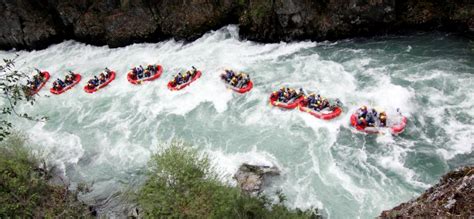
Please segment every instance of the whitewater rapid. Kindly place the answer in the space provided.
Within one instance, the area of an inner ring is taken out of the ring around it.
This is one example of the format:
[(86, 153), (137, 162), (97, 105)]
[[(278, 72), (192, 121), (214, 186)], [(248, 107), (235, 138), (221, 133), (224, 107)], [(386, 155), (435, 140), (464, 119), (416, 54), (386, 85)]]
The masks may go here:
[[(121, 209), (113, 206), (118, 202), (117, 193), (142, 182), (145, 166), (151, 154), (160, 150), (163, 144), (177, 138), (192, 144), (201, 151), (210, 155), (216, 168), (224, 174), (223, 181), (234, 183), (231, 177), (242, 162), (277, 165), (282, 171), (282, 176), (274, 179), (267, 191), (271, 192), (280, 189), (288, 196), (288, 206), (301, 208), (318, 207), (324, 215), (330, 218), (373, 218), (381, 212), (415, 196), (437, 181), (442, 174), (460, 165), (473, 164), (474, 114), (474, 56), (471, 42), (460, 37), (441, 33), (429, 33), (407, 36), (347, 40), (335, 42), (309, 42), (263, 44), (239, 40), (237, 27), (229, 26), (212, 32), (189, 44), (172, 40), (153, 44), (136, 44), (121, 48), (96, 47), (72, 41), (67, 41), (39, 51), (0, 51), (0, 58), (18, 56), (16, 64), (21, 70), (30, 72), (35, 67), (49, 71), (53, 79), (64, 76), (67, 69), (82, 73), (83, 80), (77, 87), (62, 95), (54, 96), (49, 93), (50, 82), (40, 93), (34, 106), (21, 106), (22, 111), (49, 117), (46, 122), (34, 122), (16, 119), (14, 124), (30, 136), (37, 150), (50, 158), (72, 182), (93, 182), (93, 192), (82, 198), (89, 201), (99, 199), (100, 211), (109, 215), (119, 215)], [(339, 98), (345, 105), (343, 115), (333, 121), (322, 121), (298, 110), (284, 111), (269, 106), (268, 99), (270, 93), (282, 86), (302, 87), (331, 98)], [(349, 125), (350, 113), (363, 104), (394, 110), (398, 107), (408, 118), (407, 130), (398, 137), (388, 135), (372, 136), (352, 132)], [(254, 82), (254, 90), (242, 96), (227, 90), (218, 76), (225, 67), (248, 72)], [(126, 73), (132, 66), (159, 63), (165, 68), (160, 79), (137, 87), (126, 80)], [(202, 70), (203, 77), (181, 92), (170, 92), (165, 85), (176, 72), (192, 66)], [(107, 66), (117, 72), (117, 78), (107, 87), (92, 95), (81, 90), (87, 80)]]

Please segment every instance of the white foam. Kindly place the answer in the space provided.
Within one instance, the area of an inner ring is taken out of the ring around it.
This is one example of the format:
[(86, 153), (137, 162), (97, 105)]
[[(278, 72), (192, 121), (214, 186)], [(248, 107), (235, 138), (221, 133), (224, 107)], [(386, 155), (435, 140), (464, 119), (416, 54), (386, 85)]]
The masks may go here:
[(34, 139), (36, 145), (42, 146), (36, 150), (45, 157), (51, 159), (48, 161), (53, 162), (53, 165), (57, 167), (65, 173), (66, 167), (70, 165), (74, 165), (78, 163), (79, 159), (83, 156), (84, 152), (83, 148), (81, 144), (81, 139), (77, 136), (71, 133), (67, 133), (59, 132), (54, 133), (43, 130), (44, 123), (38, 123), (28, 131), (29, 138)]
[[(228, 26), (220, 30), (209, 32), (195, 42), (187, 43), (172, 40), (151, 44), (136, 44), (120, 48), (97, 47), (71, 41), (67, 41), (39, 51), (18, 51), (17, 66), (22, 70), (30, 72), (32, 67), (48, 70), (53, 78), (64, 77), (66, 70), (79, 71), (83, 76), (83, 81), (75, 88), (59, 96), (39, 97), (36, 106), (20, 106), (21, 111), (34, 112), (52, 118), (44, 124), (32, 124), (28, 122), (18, 122), (18, 127), (25, 129), (64, 171), (75, 171), (75, 167), (86, 180), (100, 179), (97, 195), (111, 183), (129, 180), (123, 174), (143, 167), (151, 154), (161, 148), (160, 143), (174, 137), (183, 138), (198, 145), (205, 141), (205, 152), (209, 153), (215, 166), (226, 175), (223, 180), (233, 185), (232, 176), (242, 162), (266, 165), (276, 165), (284, 171), (275, 188), (282, 188), (289, 198), (292, 207), (320, 206), (328, 217), (340, 218), (344, 217), (367, 218), (376, 216), (379, 212), (409, 198), (421, 188), (425, 188), (429, 183), (422, 180), (425, 173), (405, 162), (408, 155), (416, 152), (418, 143), (433, 145), (433, 150), (446, 160), (453, 159), (456, 155), (472, 153), (474, 140), (472, 124), (459, 118), (469, 119), (474, 117), (472, 76), (469, 71), (471, 67), (461, 61), (435, 56), (428, 59), (410, 48), (418, 45), (416, 41), (395, 55), (385, 47), (377, 45), (361, 48), (350, 40), (317, 43), (311, 42), (262, 44), (238, 39), (238, 26)], [(342, 116), (330, 121), (323, 121), (298, 110), (286, 111), (268, 105), (269, 94), (281, 86), (300, 87), (317, 92), (328, 98), (339, 98), (345, 105)], [(382, 107), (390, 114), (399, 108), (410, 120), (404, 135), (396, 137), (389, 135), (371, 136), (348, 132), (350, 115), (361, 105)], [(251, 92), (241, 95), (226, 89), (218, 76), (225, 67), (249, 72), (255, 86)], [(163, 75), (157, 80), (138, 86), (130, 84), (126, 79), (126, 73), (132, 66), (159, 63), (164, 67)], [(192, 65), (203, 71), (203, 77), (183, 90), (175, 92), (167, 89), (166, 84), (179, 70), (191, 69)], [(86, 94), (82, 89), (86, 81), (107, 66), (117, 72), (117, 80), (95, 94)], [(229, 142), (246, 145), (242, 151), (235, 152)], [(0, 51), (1, 57), (14, 57), (14, 52)], [(281, 153), (288, 148), (275, 148), (278, 143), (293, 149), (287, 153)], [(463, 70), (445, 70), (444, 66), (455, 65)], [(440, 131), (433, 136), (427, 125)], [(41, 95), (49, 94), (48, 89), (42, 89)], [(411, 57), (407, 62), (396, 57)]]
[(392, 152), (388, 156), (384, 156), (379, 159), (379, 164), (383, 167), (387, 169), (389, 169), (395, 172), (402, 177), (404, 177), (406, 181), (412, 184), (422, 188), (425, 189), (429, 188), (430, 185), (416, 180), (416, 173), (412, 170), (411, 169), (404, 166), (404, 162), (407, 151), (407, 149), (404, 149), (400, 147), (392, 147)]
[(235, 174), (242, 163), (246, 163), (251, 165), (268, 166), (272, 167), (274, 166), (284, 171), (278, 163), (276, 158), (267, 152), (263, 151), (259, 151), (256, 147), (253, 147), (251, 151), (238, 153), (228, 154), (220, 150), (206, 150), (206, 152), (212, 159), (212, 165), (224, 176), (223, 180), (233, 185), (236, 185), (236, 181), (231, 178)]

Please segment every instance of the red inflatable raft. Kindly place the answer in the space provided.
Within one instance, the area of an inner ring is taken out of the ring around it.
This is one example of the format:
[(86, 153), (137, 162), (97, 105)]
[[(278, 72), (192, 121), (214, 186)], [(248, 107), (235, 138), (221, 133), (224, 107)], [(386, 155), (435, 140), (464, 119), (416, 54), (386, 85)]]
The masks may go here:
[(50, 75), (49, 72), (45, 71), (40, 73), (44, 74), (43, 75), (43, 82), (34, 90), (32, 90), (30, 91), (30, 95), (34, 95), (38, 93), (45, 85), (48, 80), (50, 79)]
[(90, 88), (88, 85), (84, 86), (84, 91), (88, 93), (93, 93), (105, 87), (115, 79), (116, 75), (117, 74), (113, 71), (110, 71), (109, 73), (109, 77), (105, 82), (100, 84), (94, 88)]
[(188, 86), (195, 81), (200, 78), (202, 74), (201, 71), (198, 70), (192, 79), (185, 83), (178, 85), (173, 86), (171, 81), (167, 83), (169, 84), (167, 85), (170, 90), (175, 91), (180, 90)]
[(270, 104), (274, 106), (276, 106), (282, 108), (288, 109), (292, 109), (296, 108), (299, 104), (300, 102), (304, 100), (304, 96), (302, 96), (293, 101), (289, 103), (286, 103), (277, 101), (277, 99), (276, 95), (272, 94), (270, 97)]
[(247, 85), (241, 88), (238, 88), (229, 84), (224, 80), (223, 80), (226, 85), (227, 88), (231, 89), (236, 92), (241, 93), (245, 93), (249, 91), (253, 88), (253, 82), (250, 80), (247, 84)]
[(81, 79), (81, 75), (79, 73), (75, 73), (75, 79), (73, 83), (65, 87), (60, 90), (55, 90), (54, 88), (50, 88), (50, 92), (54, 94), (57, 94), (58, 95), (63, 93), (72, 88), (77, 84), (79, 83)]
[(355, 113), (351, 115), (350, 121), (352, 126), (356, 128), (356, 130), (370, 134), (381, 134), (388, 130), (394, 135), (397, 135), (403, 132), (406, 126), (407, 120), (406, 116), (401, 116), (401, 120), (400, 122), (387, 127), (368, 127), (364, 125), (361, 125), (357, 124), (357, 114)]
[(300, 102), (299, 107), (300, 111), (309, 113), (310, 114), (317, 118), (325, 120), (330, 120), (335, 118), (339, 116), (342, 112), (342, 108), (338, 106), (335, 106), (332, 110), (328, 110), (324, 109), (321, 111), (317, 111), (307, 107), (307, 104), (305, 100), (304, 100)]
[(136, 79), (138, 78), (134, 77), (131, 71), (127, 73), (127, 79), (130, 83), (135, 84), (140, 84), (145, 81), (152, 81), (158, 78), (162, 75), (163, 69), (161, 65), (157, 65), (157, 72), (153, 75), (147, 78)]

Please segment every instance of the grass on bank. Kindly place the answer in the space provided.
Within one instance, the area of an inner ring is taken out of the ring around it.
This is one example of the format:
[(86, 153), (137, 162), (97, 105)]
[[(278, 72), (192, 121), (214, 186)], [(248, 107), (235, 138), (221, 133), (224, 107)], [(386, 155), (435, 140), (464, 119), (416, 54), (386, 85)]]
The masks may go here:
[(302, 211), (298, 209), (289, 209), (284, 204), (284, 198), (281, 194), (279, 199), (276, 203), (264, 196), (259, 196), (255, 197), (242, 193), (239, 188), (233, 187), (222, 183), (209, 161), (208, 157), (198, 155), (197, 151), (186, 146), (179, 142), (174, 142), (166, 149), (162, 153), (153, 155), (149, 163), (148, 178), (138, 193), (138, 202), (144, 214), (145, 218), (161, 218), (165, 217), (174, 218), (319, 218), (317, 212), (310, 210)]
[(89, 215), (89, 211), (86, 205), (77, 199), (81, 189), (77, 191), (71, 191), (65, 183), (59, 184), (55, 184), (51, 182), (54, 176), (43, 161), (33, 155), (27, 146), (28, 142), (23, 137), (13, 134), (7, 139), (0, 143), (0, 218), (54, 218), (85, 217)]

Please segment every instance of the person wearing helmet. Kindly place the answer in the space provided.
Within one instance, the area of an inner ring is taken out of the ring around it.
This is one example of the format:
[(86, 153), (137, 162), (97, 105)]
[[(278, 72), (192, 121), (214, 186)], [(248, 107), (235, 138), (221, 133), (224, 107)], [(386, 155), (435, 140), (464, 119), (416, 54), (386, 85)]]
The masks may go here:
[(320, 103), (319, 109), (322, 110), (327, 107), (330, 107), (329, 102), (326, 98), (322, 98), (321, 105)]
[(291, 99), (290, 93), (289, 92), (285, 92), (283, 95), (282, 102), (288, 103)]
[(316, 103), (316, 95), (314, 93), (310, 93), (312, 94), (309, 94), (306, 98), (307, 105), (311, 108), (312, 105)]
[(362, 117), (365, 118), (367, 114), (368, 110), (367, 112), (367, 108), (364, 104), (364, 106), (360, 107), (357, 113), (358, 113), (358, 117)]
[(375, 118), (378, 118), (378, 113), (376, 109), (374, 108), (372, 108), (371, 111)]
[(243, 80), (242, 87), (244, 87), (248, 85), (250, 81), (250, 75), (245, 73), (243, 73)]
[(156, 65), (148, 65), (150, 66), (149, 69), (148, 69), (151, 75), (155, 75), (158, 71), (158, 69)]
[(375, 126), (376, 120), (374, 119), (378, 118), (374, 115), (373, 110), (371, 110), (367, 112), (365, 118), (366, 118), (367, 126), (371, 126), (371, 127)]
[(228, 71), (230, 71), (226, 69), (223, 71), (225, 72), (220, 75), (221, 79), (228, 83), (229, 82)]
[(137, 79), (139, 79), (143, 78), (143, 68), (139, 68), (142, 66), (136, 68), (136, 75)]
[(238, 82), (236, 86), (236, 87), (241, 88), (247, 84), (248, 82), (248, 77), (244, 72), (243, 74), (242, 72), (238, 74), (237, 79), (238, 77)]
[(300, 88), (298, 93), (297, 94), (297, 98), (300, 98), (301, 96), (305, 96), (305, 92), (304, 92), (303, 88)]
[(90, 79), (88, 82), (87, 87), (90, 89), (94, 89), (96, 87), (93, 81), (94, 81), (94, 79)]
[(230, 81), (229, 85), (230, 84), (232, 86), (236, 87), (238, 83), (238, 81), (237, 77), (234, 76)]
[(37, 89), (37, 86), (33, 83), (29, 81), (31, 83), (28, 83), (28, 87), (33, 91)]
[(75, 77), (71, 75), (66, 75), (65, 82), (67, 85), (70, 85), (74, 83), (74, 81)]
[(128, 74), (130, 74), (132, 79), (138, 79), (137, 70), (136, 68), (132, 68), (130, 73)]
[(193, 66), (192, 67), (191, 76), (193, 77), (197, 74), (198, 70)]
[(65, 85), (69, 85), (73, 83), (74, 83), (75, 77), (75, 73), (74, 73), (71, 71), (70, 70), (68, 75), (66, 75), (64, 82), (67, 84)]
[(104, 73), (100, 73), (99, 76), (98, 80), (99, 78), (99, 83), (101, 84), (106, 82), (106, 78)]
[(33, 82), (35, 81), (27, 80), (27, 86), (32, 90), (36, 90), (37, 89), (37, 85)]
[(297, 97), (298, 99), (298, 94), (295, 89), (290, 88), (288, 92), (289, 95), (288, 102), (295, 100)]
[(367, 125), (366, 121), (364, 117), (358, 117), (357, 123), (359, 126), (363, 126), (363, 127), (367, 126)]
[(317, 111), (321, 110), (319, 108), (320, 103), (321, 105), (321, 101), (320, 100), (316, 100), (313, 104), (310, 105), (311, 108)]
[(61, 88), (56, 80), (55, 82), (54, 80), (53, 85), (53, 89), (59, 91), (57, 90), (61, 90)]
[(108, 79), (110, 76), (111, 71), (106, 67), (104, 71), (105, 78)]
[(144, 70), (144, 77), (147, 78), (151, 76), (151, 74), (149, 70)]
[(173, 79), (170, 81), (170, 85), (173, 87), (174, 87), (178, 84), (176, 84), (176, 81), (177, 80)]
[(278, 101), (283, 101), (284, 99), (284, 94), (286, 89), (285, 87), (281, 87), (279, 90), (275, 91), (276, 94), (275, 95)]
[(69, 76), (73, 79), (75, 79), (76, 75), (74, 72), (70, 71), (69, 72)]
[(191, 71), (186, 71), (186, 72), (183, 79), (184, 83), (188, 82), (188, 81), (192, 80), (192, 75)]
[(174, 78), (176, 85), (181, 85), (183, 82), (183, 77), (180, 71), (175, 77), (175, 80)]
[(53, 88), (56, 90), (60, 90), (64, 88), (65, 86), (66, 88), (66, 85), (62, 80), (58, 78), (53, 84)]
[(385, 127), (387, 123), (387, 122), (386, 118), (387, 119), (385, 114), (380, 114), (379, 119), (380, 124), (379, 122), (380, 127)]
[(93, 79), (91, 79), (93, 84), (95, 85), (93, 86), (98, 86), (100, 83), (100, 79), (96, 76), (95, 75)]
[(321, 110), (321, 107), (323, 103), (323, 99), (319, 94), (318, 97), (315, 102), (312, 106), (314, 110), (319, 111)]
[(271, 99), (279, 101), (279, 91), (273, 91), (271, 95)]
[(317, 94), (316, 101), (322, 101), (322, 96), (319, 94)]
[(33, 83), (35, 87), (37, 87), (41, 84), (42, 80), (42, 79), (38, 74), (33, 76), (33, 81), (31, 81), (32, 85)]

